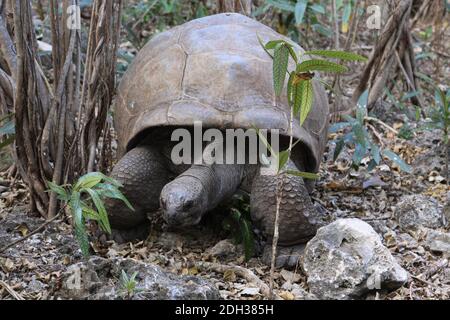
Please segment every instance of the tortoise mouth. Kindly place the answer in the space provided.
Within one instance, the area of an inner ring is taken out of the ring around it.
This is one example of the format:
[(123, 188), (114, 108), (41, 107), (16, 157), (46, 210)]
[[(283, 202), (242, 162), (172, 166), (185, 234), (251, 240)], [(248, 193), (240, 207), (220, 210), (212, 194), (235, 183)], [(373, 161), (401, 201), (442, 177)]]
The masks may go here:
[(186, 213), (168, 214), (164, 211), (163, 217), (168, 226), (175, 229), (178, 229), (186, 227), (194, 226), (199, 224), (202, 218), (202, 215), (197, 212)]

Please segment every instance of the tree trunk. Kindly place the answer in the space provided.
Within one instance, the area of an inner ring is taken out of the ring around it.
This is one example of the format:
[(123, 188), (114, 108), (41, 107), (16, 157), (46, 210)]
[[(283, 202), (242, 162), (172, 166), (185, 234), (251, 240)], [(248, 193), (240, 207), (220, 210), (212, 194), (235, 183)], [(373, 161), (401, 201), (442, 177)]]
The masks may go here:
[(217, 0), (217, 4), (218, 12), (220, 13), (229, 12), (233, 12), (240, 13), (245, 15), (250, 16), (252, 12), (252, 0)]
[[(52, 42), (52, 59), (53, 67), (52, 82), (46, 78), (40, 64), (32, 16), (31, 1), (15, 0), (9, 0), (0, 2), (0, 110), (2, 114), (14, 113), (16, 130), (15, 150), (17, 167), (30, 192), (31, 208), (47, 218), (53, 218), (59, 208), (56, 195), (47, 193), (47, 180), (59, 184), (70, 181), (84, 173), (98, 169), (98, 155), (103, 153), (102, 148), (109, 148), (104, 141), (112, 141), (108, 137), (110, 131), (106, 119), (115, 89), (115, 67), (121, 16), (122, 0), (107, 1), (93, 0), (93, 12), (89, 32), (89, 43), (86, 56), (84, 77), (81, 76), (81, 35), (78, 17), (79, 0), (49, 1), (49, 6)], [(99, 147), (99, 141), (102, 136), (103, 142)]]
[[(391, 8), (391, 14), (384, 26), (367, 64), (360, 78), (360, 82), (353, 94), (353, 102), (356, 103), (362, 93), (368, 88), (369, 94), (368, 109), (372, 109), (378, 99), (382, 97), (387, 86), (389, 86), (389, 79), (395, 79), (396, 75), (401, 75), (404, 79), (410, 91), (416, 91), (419, 89), (417, 80), (415, 74), (415, 63), (411, 35), (410, 17), (413, 0), (397, 0)], [(413, 96), (411, 102), (420, 107), (421, 103), (418, 96)]]

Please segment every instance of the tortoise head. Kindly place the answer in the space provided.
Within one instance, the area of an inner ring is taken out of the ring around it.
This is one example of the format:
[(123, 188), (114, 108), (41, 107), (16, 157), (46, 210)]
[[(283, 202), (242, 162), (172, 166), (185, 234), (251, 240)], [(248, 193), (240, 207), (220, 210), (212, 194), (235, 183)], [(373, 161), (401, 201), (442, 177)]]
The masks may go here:
[(197, 225), (208, 208), (208, 193), (199, 179), (191, 176), (181, 176), (165, 186), (161, 192), (160, 201), (161, 207), (163, 210), (163, 217), (167, 224), (172, 227), (179, 227)]

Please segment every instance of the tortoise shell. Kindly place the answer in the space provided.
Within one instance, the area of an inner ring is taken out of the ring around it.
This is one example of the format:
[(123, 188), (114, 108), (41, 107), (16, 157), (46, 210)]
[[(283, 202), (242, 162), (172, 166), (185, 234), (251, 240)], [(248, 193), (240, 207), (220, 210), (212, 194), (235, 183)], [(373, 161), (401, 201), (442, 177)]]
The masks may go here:
[[(279, 129), (282, 134), (288, 135), (290, 112), (285, 90), (280, 98), (275, 97), (273, 86), (272, 58), (267, 54), (259, 43), (258, 36), (265, 42), (282, 39), (289, 41), (297, 52), (304, 52), (301, 47), (264, 25), (243, 15), (231, 13), (210, 16), (191, 21), (155, 36), (138, 54), (121, 81), (116, 99), (115, 118), (115, 125), (118, 136), (118, 151), (120, 155), (135, 147), (139, 142), (144, 132), (151, 128), (173, 126), (190, 126), (196, 121), (202, 121), (204, 127), (212, 127), (221, 129), (234, 128), (244, 128)], [(326, 93), (320, 83), (313, 79), (314, 92), (313, 109), (302, 128), (296, 119), (293, 126), (293, 137), (301, 141), (301, 157), (307, 171), (317, 171), (326, 144), (329, 110)]]

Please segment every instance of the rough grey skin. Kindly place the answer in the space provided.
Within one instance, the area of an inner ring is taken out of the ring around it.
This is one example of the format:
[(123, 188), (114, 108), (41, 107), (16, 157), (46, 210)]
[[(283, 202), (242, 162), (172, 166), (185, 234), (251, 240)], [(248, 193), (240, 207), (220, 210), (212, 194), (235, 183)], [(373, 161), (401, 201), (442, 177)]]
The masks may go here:
[[(291, 158), (293, 168), (317, 173), (326, 144), (329, 110), (326, 92), (318, 80), (313, 80), (313, 110), (302, 126), (295, 118), (291, 130), (289, 120), (291, 112), (286, 94), (276, 98), (273, 88), (273, 61), (261, 47), (258, 37), (264, 42), (282, 39), (290, 43), (295, 51), (302, 54), (303, 48), (259, 22), (238, 14), (220, 14), (191, 21), (156, 36), (141, 50), (121, 81), (116, 99), (115, 114), (115, 126), (118, 137), (118, 155), (120, 160), (111, 174), (124, 185), (124, 192), (136, 209), (134, 213), (115, 202), (107, 203), (113, 228), (120, 229), (125, 238), (132, 238), (134, 228), (143, 228), (147, 215), (155, 214), (161, 206), (165, 220), (171, 225), (185, 226), (198, 223), (203, 215), (231, 196), (239, 187), (251, 191), (251, 214), (255, 222), (270, 240), (273, 229), (276, 207), (276, 186), (283, 180), (283, 189), (280, 212), (280, 244), (285, 246), (284, 252), (297, 252), (295, 245), (311, 237), (322, 223), (323, 217), (317, 213), (308, 196), (314, 184), (297, 177), (286, 176), (276, 177), (259, 176), (257, 168), (247, 166), (223, 165), (201, 166), (175, 166), (171, 163), (168, 151), (171, 130), (178, 127), (192, 128), (195, 121), (201, 121), (203, 128), (232, 129), (278, 129), (283, 138), (293, 137), (297, 144)], [(302, 55), (301, 60), (309, 59)]]
[(194, 165), (171, 182), (164, 187), (160, 197), (161, 207), (164, 211), (164, 219), (169, 225), (184, 226), (194, 225), (199, 223), (202, 217), (206, 212), (210, 211), (223, 201), (231, 198), (241, 184), (242, 179), (244, 175), (244, 165)]

